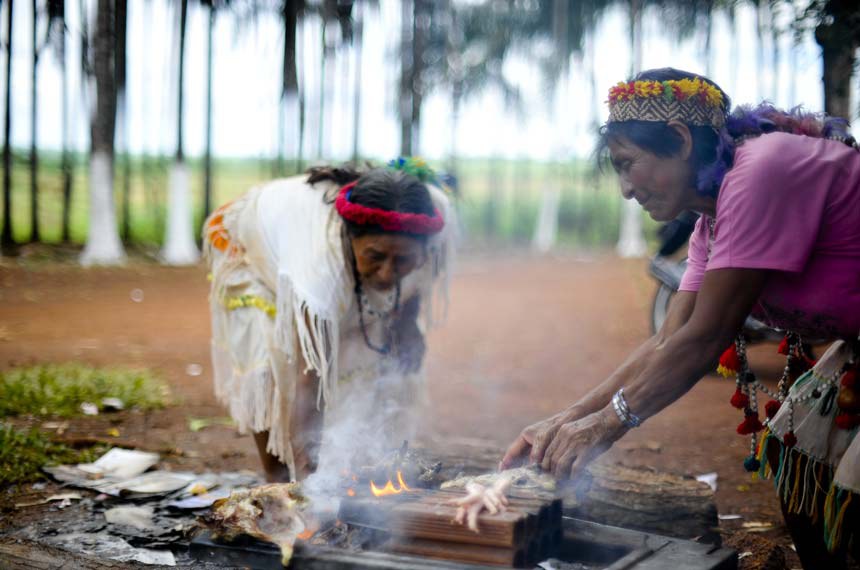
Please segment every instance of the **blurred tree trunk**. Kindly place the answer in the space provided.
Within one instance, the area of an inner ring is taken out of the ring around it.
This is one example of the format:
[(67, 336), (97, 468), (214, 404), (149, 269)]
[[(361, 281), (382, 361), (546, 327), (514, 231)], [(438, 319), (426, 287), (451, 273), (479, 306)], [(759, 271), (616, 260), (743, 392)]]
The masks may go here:
[(212, 211), (212, 154), (211, 150), (212, 142), (212, 98), (213, 64), (213, 33), (216, 14), (216, 7), (210, 2), (208, 8), (207, 47), (206, 126), (206, 132), (204, 164), (204, 186), (203, 215), (202, 224)]
[(856, 51), (860, 43), (860, 5), (854, 0), (832, 0), (825, 3), (820, 19), (821, 21), (815, 29), (815, 38), (822, 50), (824, 101), (825, 111), (831, 115), (850, 119), (852, 115), (851, 96), (851, 79), (856, 61)]
[(121, 136), (120, 144), (122, 149), (121, 226), (121, 237), (124, 243), (128, 243), (131, 238), (130, 174), (131, 169), (129, 149), (129, 123), (127, 107), (126, 85), (127, 51), (126, 47), (127, 29), (127, 18), (128, 0), (115, 0), (115, 25), (116, 35), (115, 60), (115, 73), (117, 89), (117, 114)]
[[(625, 200), (622, 208), (620, 234), (616, 249), (617, 253), (622, 257), (640, 257), (646, 253), (646, 247), (642, 228), (641, 209), (638, 203), (633, 200)], [(630, 52), (632, 56), (631, 67), (631, 77), (641, 71), (642, 61), (642, 5), (641, 0), (629, 0), (630, 36)]]
[(62, 183), (62, 225), (61, 236), (62, 242), (66, 243), (70, 242), (70, 216), (72, 189), (73, 169), (69, 148), (70, 141), (69, 128), (68, 72), (66, 42), (65, 5), (64, 0), (51, 0), (50, 5), (57, 19), (58, 31), (58, 57), (60, 61), (62, 78), (62, 93), (61, 97), (62, 113), (62, 148), (61, 161)]
[(303, 0), (284, 0), (281, 7), (281, 14), (284, 32), (281, 91), (279, 106), (278, 141), (279, 147), (277, 165), (278, 175), (283, 175), (287, 172), (285, 165), (287, 132), (287, 118), (290, 114), (290, 110), (297, 104), (298, 96), (297, 49), (296, 51), (297, 31), (300, 12), (303, 8)]
[(95, 113), (91, 121), (90, 190), (90, 215), (87, 242), (81, 256), (81, 263), (85, 265), (108, 265), (122, 263), (125, 257), (117, 229), (113, 193), (113, 169), (117, 95), (114, 59), (115, 53), (115, 25), (114, 2), (110, 0), (97, 0), (97, 7), (93, 69), (95, 77), (96, 96)]
[(398, 109), (399, 113), (401, 137), (400, 156), (411, 156), (413, 151), (412, 144), (412, 97), (413, 91), (412, 87), (414, 83), (412, 77), (414, 72), (412, 58), (413, 52), (412, 47), (413, 39), (412, 35), (413, 31), (412, 20), (413, 16), (412, 1), (408, 0), (401, 0), (401, 42), (400, 49), (401, 61)]
[(424, 65), (424, 54), (427, 46), (432, 5), (429, 4), (429, 0), (413, 0), (412, 36), (411, 81), (411, 115), (410, 119), (411, 133), (411, 154), (420, 155), (421, 114), (425, 87), (423, 83)]
[(40, 234), (38, 210), (38, 161), (37, 138), (38, 94), (37, 86), (38, 82), (38, 67), (40, 51), (37, 33), (39, 18), (38, 0), (32, 0), (32, 57), (31, 80), (31, 113), (30, 117), (31, 139), (29, 156), (30, 170), (30, 199), (31, 213), (29, 242), (40, 242)]
[(360, 158), (361, 101), (362, 81), (362, 65), (364, 14), (359, 8), (356, 14), (354, 26), (354, 64), (355, 68), (352, 109), (353, 127), (352, 156), (352, 161), (357, 164)]
[(10, 254), (15, 245), (13, 234), (11, 210), (12, 206), (11, 193), (11, 170), (12, 166), (11, 153), (11, 80), (12, 76), (11, 70), (13, 39), (13, 28), (14, 0), (7, 0), (6, 58), (5, 83), (5, 110), (4, 133), (3, 164), (3, 228), (0, 237), (0, 245), (4, 254)]
[(179, 49), (178, 55), (177, 114), (177, 145), (173, 164), (169, 173), (168, 192), (167, 228), (164, 246), (161, 256), (164, 263), (171, 265), (186, 265), (196, 263), (199, 258), (199, 254), (194, 237), (190, 190), (190, 173), (184, 157), (183, 135), (184, 111), (184, 61), (187, 25), (188, 0), (181, 0), (178, 28)]
[(317, 150), (316, 154), (317, 160), (321, 160), (324, 155), (325, 104), (326, 97), (327, 61), (328, 57), (327, 42), (327, 19), (325, 14), (323, 14), (321, 26), (320, 63), (319, 88), (317, 134)]

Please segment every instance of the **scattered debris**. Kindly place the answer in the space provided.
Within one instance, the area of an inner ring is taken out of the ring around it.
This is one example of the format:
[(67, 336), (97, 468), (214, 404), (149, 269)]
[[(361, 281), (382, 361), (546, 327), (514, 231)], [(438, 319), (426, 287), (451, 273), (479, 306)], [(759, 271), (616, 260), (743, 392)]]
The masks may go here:
[(21, 508), (40, 505), (50, 503), (50, 502), (61, 501), (81, 500), (82, 496), (78, 493), (71, 492), (73, 493), (56, 494), (40, 500), (17, 503), (13, 506), (17, 508)]
[(186, 368), (186, 374), (193, 377), (199, 376), (203, 373), (203, 368), (200, 364), (194, 363), (190, 363)]
[(105, 519), (109, 524), (118, 525), (125, 525), (140, 529), (149, 529), (153, 528), (153, 524), (152, 520), (154, 512), (153, 507), (149, 506), (120, 506), (109, 509), (104, 512)]
[(188, 426), (190, 431), (194, 432), (198, 432), (201, 430), (214, 425), (219, 425), (233, 427), (236, 425), (233, 419), (229, 417), (196, 418), (190, 417), (188, 419)]
[(120, 448), (112, 448), (92, 464), (78, 464), (78, 468), (88, 473), (103, 477), (113, 477), (117, 479), (128, 479), (139, 475), (143, 473), (159, 461), (159, 454)]
[(109, 428), (105, 431), (108, 436), (116, 438), (120, 436), (120, 432), (118, 428), (112, 427), (113, 428)]
[(123, 410), (125, 406), (123, 401), (121, 399), (113, 397), (106, 397), (101, 400), (102, 406), (102, 410), (106, 412), (110, 412), (119, 411)]
[(736, 520), (741, 519), (744, 517), (742, 515), (738, 514), (718, 514), (718, 519), (722, 521), (723, 520)]
[(156, 550), (144, 548), (135, 548), (124, 539), (107, 533), (72, 533), (45, 538), (47, 542), (55, 546), (78, 553), (124, 562), (136, 561), (144, 564), (170, 566), (176, 566), (176, 561), (172, 552), (168, 550)]
[(741, 525), (743, 529), (747, 530), (749, 532), (764, 532), (772, 530), (777, 527), (774, 524), (767, 522), (749, 521), (751, 522), (746, 522)]
[(89, 402), (84, 402), (80, 404), (80, 411), (85, 415), (90, 416), (94, 416), (99, 414), (98, 406), (96, 404)]
[(706, 484), (715, 492), (717, 491), (717, 484), (718, 474), (715, 472), (710, 472), (708, 473), (702, 474), (695, 477), (696, 480), (702, 482)]
[(131, 290), (130, 295), (131, 300), (136, 303), (140, 303), (144, 301), (144, 292), (141, 288), (136, 288)]

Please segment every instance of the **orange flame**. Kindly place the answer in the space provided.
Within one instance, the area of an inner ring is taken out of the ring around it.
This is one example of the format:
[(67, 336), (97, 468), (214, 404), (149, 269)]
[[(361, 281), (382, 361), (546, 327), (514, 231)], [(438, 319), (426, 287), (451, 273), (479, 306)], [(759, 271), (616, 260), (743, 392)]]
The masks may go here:
[(380, 497), (395, 494), (399, 494), (403, 492), (410, 492), (412, 491), (403, 480), (401, 472), (397, 470), (397, 479), (399, 488), (396, 488), (390, 479), (382, 488), (377, 487), (371, 479), (370, 483), (371, 491), (375, 497)]
[(308, 529), (303, 532), (297, 535), (297, 539), (305, 541), (312, 537), (315, 533), (315, 529)]
[(350, 489), (347, 490), (347, 495), (351, 497), (354, 497), (356, 494), (355, 490), (350, 488)]

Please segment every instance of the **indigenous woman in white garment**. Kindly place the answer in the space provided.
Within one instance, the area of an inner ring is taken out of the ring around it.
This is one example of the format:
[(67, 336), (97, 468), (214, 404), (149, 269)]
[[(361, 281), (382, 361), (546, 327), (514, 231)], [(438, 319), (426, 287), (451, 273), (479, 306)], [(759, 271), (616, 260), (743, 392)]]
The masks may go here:
[[(447, 297), (447, 268), (452, 258), (451, 206), (431, 170), (419, 158), (400, 159), (385, 167), (362, 172), (349, 166), (312, 168), (307, 175), (278, 180), (254, 188), (235, 201), (220, 208), (205, 223), (204, 238), (211, 275), (212, 354), (216, 397), (228, 408), (241, 433), (253, 433), (268, 481), (300, 480), (315, 471), (325, 416), (340, 404), (339, 393), (347, 384), (373, 390), (379, 378), (389, 378), (387, 395), (407, 411), (420, 394), (422, 361), (425, 353), (424, 328), (433, 324), (433, 296)], [(408, 412), (398, 419), (408, 421)]]

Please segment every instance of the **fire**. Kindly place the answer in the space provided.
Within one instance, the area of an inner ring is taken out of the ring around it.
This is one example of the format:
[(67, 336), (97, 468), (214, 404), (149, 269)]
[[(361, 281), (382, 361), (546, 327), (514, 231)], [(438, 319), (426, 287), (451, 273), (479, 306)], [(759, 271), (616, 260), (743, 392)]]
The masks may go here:
[(316, 532), (312, 529), (308, 529), (297, 535), (297, 539), (305, 541), (306, 540), (312, 537), (315, 533)]
[(403, 492), (410, 492), (412, 491), (403, 480), (401, 472), (397, 470), (397, 481), (400, 488), (396, 488), (390, 479), (382, 488), (377, 487), (371, 479), (370, 483), (371, 491), (375, 497), (380, 497), (395, 494), (399, 494)]
[(351, 488), (347, 490), (347, 495), (351, 497), (354, 497), (356, 494), (355, 490)]

